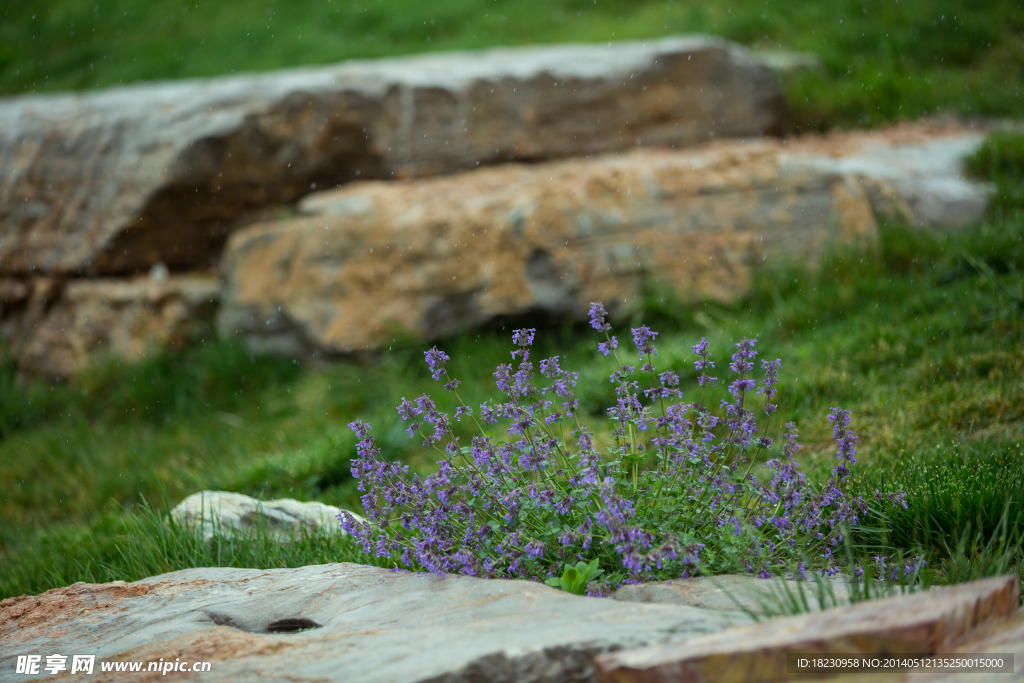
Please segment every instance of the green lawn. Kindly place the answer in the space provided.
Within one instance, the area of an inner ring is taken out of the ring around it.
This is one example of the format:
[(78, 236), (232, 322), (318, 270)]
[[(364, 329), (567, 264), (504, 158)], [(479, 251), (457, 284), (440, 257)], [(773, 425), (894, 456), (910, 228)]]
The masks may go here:
[[(955, 235), (935, 236), (887, 225), (876, 254), (838, 254), (817, 272), (764, 272), (751, 296), (731, 307), (679, 304), (655, 292), (623, 327), (643, 321), (661, 330), (661, 358), (692, 383), (691, 344), (707, 335), (722, 368), (734, 341), (756, 335), (761, 356), (783, 359), (782, 419), (798, 421), (802, 434), (804, 467), (819, 479), (835, 462), (826, 415), (832, 405), (853, 409), (862, 459), (852, 484), (864, 490), (905, 488), (910, 508), (868, 521), (857, 542), (928, 555), (937, 580), (960, 580), (1005, 569), (1020, 561), (1021, 493), (1024, 488), (1024, 136), (998, 136), (973, 162), (974, 170), (999, 184), (988, 219)], [(785, 83), (798, 126), (805, 128), (869, 125), (943, 111), (968, 116), (1024, 116), (1024, 10), (1017, 2), (940, 0), (632, 2), (621, 0), (454, 0), (443, 5), (402, 0), (185, 3), (63, 0), (10, 0), (0, 6), (0, 94), (88, 88), (155, 78), (181, 78), (434, 50), (559, 41), (605, 41), (699, 31), (724, 35), (759, 49), (785, 48), (818, 52), (827, 72), (802, 74)], [(327, 537), (308, 538), (283, 551), (259, 539), (226, 540), (211, 549), (183, 530), (166, 528), (160, 510), (199, 489), (227, 489), (265, 497), (288, 496), (357, 508), (359, 499), (348, 469), (354, 441), (345, 424), (358, 417), (371, 422), (386, 455), (426, 468), (432, 460), (404, 434), (393, 407), (401, 397), (436, 389), (422, 362), (423, 345), (405, 345), (370, 361), (312, 365), (252, 356), (227, 344), (209, 344), (132, 367), (109, 363), (68, 384), (25, 384), (9, 362), (0, 366), (0, 598), (82, 580), (132, 579), (176, 568), (201, 565), (284, 566), (339, 559), (368, 561), (348, 543)], [(598, 422), (613, 393), (589, 330), (568, 326), (542, 330), (540, 353), (559, 354), (582, 375), (584, 409)], [(444, 343), (469, 402), (491, 397), (493, 365), (507, 358), (509, 329), (464, 334)]]
[(866, 125), (946, 111), (969, 116), (1021, 116), (1024, 112), (1024, 6), (1013, 0), (992, 0), (983, 3), (955, 0), (808, 0), (801, 2), (757, 0), (465, 0), (426, 3), (413, 0), (225, 0), (221, 2), (110, 0), (8, 0), (0, 6), (0, 94), (100, 87), (143, 80), (194, 77), (430, 51), (569, 41), (597, 42), (699, 32), (721, 35), (759, 49), (789, 49), (815, 52), (825, 60), (825, 74), (806, 74), (786, 84), (799, 127)]
[[(756, 335), (761, 356), (784, 360), (780, 423), (795, 419), (802, 433), (804, 467), (819, 479), (834, 465), (834, 447), (825, 417), (830, 406), (852, 408), (861, 438), (856, 486), (864, 490), (905, 488), (911, 506), (867, 525), (886, 528), (883, 544), (909, 552), (923, 547), (937, 569), (962, 578), (986, 572), (985, 543), (998, 532), (1005, 507), (1010, 504), (1009, 537), (1024, 531), (1019, 513), (1024, 481), (1024, 211), (1007, 200), (995, 203), (988, 220), (956, 235), (935, 236), (895, 226), (884, 227), (878, 253), (838, 255), (815, 273), (764, 271), (752, 296), (731, 307), (677, 305), (655, 294), (624, 326), (642, 320), (661, 330), (660, 362), (677, 370), (686, 384), (695, 378), (689, 347), (706, 334), (723, 369), (733, 341)], [(113, 364), (98, 368), (69, 385), (19, 384), (10, 365), (3, 374), (0, 389), (0, 596), (35, 591), (78, 580), (129, 578), (214, 559), (192, 541), (166, 540), (157, 513), (137, 514), (144, 500), (158, 509), (201, 489), (229, 489), (259, 496), (291, 496), (358, 508), (358, 497), (348, 470), (355, 440), (345, 425), (357, 416), (372, 423), (386, 454), (428, 468), (433, 459), (405, 435), (393, 407), (401, 397), (437, 390), (422, 361), (423, 345), (408, 345), (370, 361), (306, 367), (287, 360), (251, 357), (237, 348), (216, 344), (159, 357), (133, 368)], [(570, 327), (542, 331), (539, 354), (561, 354), (581, 374), (582, 404), (594, 423), (613, 400), (608, 368), (589, 329)], [(492, 397), (492, 367), (507, 358), (509, 329), (467, 334), (444, 343), (468, 403)], [(999, 197), (1020, 196), (1024, 138), (1004, 135), (977, 157), (975, 167), (999, 182)], [(270, 565), (308, 562), (310, 557), (365, 560), (348, 545), (313, 539), (311, 548), (283, 553), (226, 552), (217, 563)], [(155, 551), (153, 537), (162, 537), (172, 550)]]

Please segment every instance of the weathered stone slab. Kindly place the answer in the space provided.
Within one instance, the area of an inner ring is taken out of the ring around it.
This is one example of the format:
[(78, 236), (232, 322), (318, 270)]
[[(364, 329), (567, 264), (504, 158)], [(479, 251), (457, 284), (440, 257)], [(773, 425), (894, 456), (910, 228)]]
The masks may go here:
[(484, 169), (437, 179), (360, 183), (303, 199), (298, 218), (254, 226), (232, 236), (220, 266), (225, 283), (218, 325), (222, 335), (243, 337), (253, 349), (295, 354), (311, 349), (335, 353), (377, 347), (399, 334), (428, 339), (440, 337), (500, 316), (537, 312), (571, 316), (581, 314), (590, 301), (603, 300), (613, 311), (635, 300), (651, 280), (688, 298), (732, 299), (748, 290), (755, 266), (770, 258), (813, 262), (828, 245), (874, 241), (877, 229), (866, 194), (854, 178), (783, 167), (777, 142), (722, 143), (688, 152), (638, 150), (616, 156)]
[(65, 280), (49, 278), (35, 278), (22, 282), (15, 281), (9, 302), (0, 307), (0, 333), (7, 338), (22, 370), (31, 375), (64, 378), (75, 375), (96, 359), (111, 356), (135, 363), (154, 350), (178, 347), (200, 336), (212, 337), (212, 323), (219, 291), (218, 278), (207, 275), (168, 276), (157, 271), (156, 275), (130, 279)]
[[(201, 527), (204, 538), (208, 543), (217, 534), (236, 532), (246, 533), (261, 528), (285, 540), (304, 532), (316, 534), (322, 529), (344, 534), (340, 528), (337, 516), (342, 512), (340, 508), (314, 501), (303, 502), (292, 499), (279, 499), (263, 501), (238, 493), (218, 491), (203, 491), (187, 497), (172, 509), (170, 515), (177, 523), (187, 526), (197, 525)], [(362, 516), (349, 512), (361, 521)]]
[(902, 653), (925, 654), (941, 652), (986, 622), (1009, 618), (1017, 612), (1019, 584), (1017, 576), (1005, 576), (893, 598), (858, 603), (850, 606), (756, 624), (678, 643), (668, 643), (597, 657), (598, 679), (607, 683), (637, 683), (679, 681), (729, 683), (756, 683), (787, 680), (793, 676), (786, 673), (786, 653)]
[[(525, 683), (593, 680), (593, 654), (613, 648), (687, 639), (746, 621), (733, 615), (683, 606), (643, 605), (570, 595), (536, 583), (395, 572), (346, 563), (277, 570), (208, 568), (176, 572), (129, 584), (76, 585), (35, 596), (0, 601), (0, 681), (29, 679), (12, 673), (18, 654), (95, 653), (101, 661), (160, 660), (213, 661), (210, 673), (174, 674), (175, 680), (264, 681), (457, 682), (484, 681)], [(141, 675), (124, 673), (122, 679), (141, 680)]]
[(593, 45), (562, 45), (434, 54), (211, 79), (138, 85), (88, 93), (0, 98), (0, 274), (126, 274), (164, 261), (172, 270), (203, 267), (213, 262), (234, 220), (252, 207), (295, 200), (317, 187), (331, 187), (354, 178), (385, 178), (442, 173), (516, 159), (533, 160), (615, 151), (634, 146), (684, 146), (716, 137), (759, 136), (779, 130), (784, 104), (770, 68), (739, 45), (718, 39), (698, 36)]

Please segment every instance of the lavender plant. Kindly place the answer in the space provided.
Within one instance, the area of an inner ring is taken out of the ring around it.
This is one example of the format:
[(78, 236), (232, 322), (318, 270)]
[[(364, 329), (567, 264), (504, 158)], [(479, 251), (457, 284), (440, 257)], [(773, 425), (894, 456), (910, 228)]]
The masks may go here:
[[(359, 438), (353, 468), (367, 516), (365, 523), (343, 512), (340, 524), (369, 552), (407, 568), (476, 576), (558, 581), (572, 566), (591, 566), (586, 592), (599, 596), (622, 584), (744, 569), (765, 577), (787, 565), (803, 573), (808, 564), (832, 574), (838, 571), (837, 546), (867, 508), (866, 500), (843, 491), (855, 460), (856, 437), (850, 427), (851, 412), (834, 407), (828, 415), (838, 446), (836, 466), (824, 486), (812, 487), (793, 457), (800, 448), (794, 423), (784, 425), (780, 439), (768, 436), (779, 386), (780, 360), (761, 360), (761, 380), (754, 379), (756, 339), (744, 339), (735, 345), (726, 396), (714, 407), (710, 396), (718, 384), (706, 339), (693, 347), (701, 396), (695, 401), (684, 401), (676, 372), (656, 368), (658, 334), (645, 326), (632, 329), (633, 353), (624, 362), (602, 303), (590, 306), (591, 326), (604, 336), (597, 350), (614, 361), (615, 405), (607, 409), (609, 429), (596, 435), (581, 421), (576, 394), (578, 374), (562, 368), (557, 356), (534, 362), (531, 352), (535, 329), (515, 330), (511, 363), (499, 365), (493, 375), (502, 398), (470, 408), (458, 393), (459, 381), (447, 372), (448, 355), (435, 347), (424, 354), (431, 374), (459, 404), (453, 413), (443, 412), (427, 394), (396, 407), (410, 434), (437, 454), (437, 470), (425, 477), (383, 457), (365, 422), (350, 423)], [(476, 433), (467, 442), (455, 434), (454, 422), (470, 421)], [(771, 477), (762, 483), (750, 470), (763, 460)], [(904, 505), (902, 493), (876, 495)]]

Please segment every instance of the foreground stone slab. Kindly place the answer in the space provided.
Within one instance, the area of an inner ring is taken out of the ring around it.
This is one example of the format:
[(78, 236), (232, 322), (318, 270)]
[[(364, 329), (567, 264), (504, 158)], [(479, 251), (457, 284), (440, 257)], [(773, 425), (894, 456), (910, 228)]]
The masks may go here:
[(784, 104), (770, 67), (739, 45), (699, 36), (594, 45), (561, 45), (425, 55), (210, 79), (137, 85), (89, 93), (16, 97), (0, 99), (0, 274), (129, 274), (163, 261), (173, 270), (205, 267), (214, 261), (234, 220), (253, 208), (297, 199), (317, 187), (331, 187), (351, 179), (444, 173), (513, 159), (534, 160), (614, 151), (637, 145), (684, 146), (716, 137), (759, 136), (779, 130)]
[[(535, 583), (392, 572), (348, 563), (279, 570), (199, 569), (176, 572), (133, 583), (83, 584), (0, 602), (0, 681), (27, 679), (12, 673), (19, 654), (95, 653), (101, 661), (181, 660), (213, 662), (211, 672), (176, 676), (176, 680), (271, 681), (439, 681), (556, 682), (593, 680), (593, 654), (615, 648), (687, 639), (745, 622), (734, 615), (690, 607), (636, 604), (570, 595)], [(96, 680), (143, 680), (139, 674), (126, 673)]]
[(208, 275), (169, 276), (158, 270), (154, 275), (128, 279), (66, 280), (51, 278), (33, 278), (25, 282), (9, 281), (9, 293), (0, 307), (0, 333), (7, 341), (22, 370), (30, 375), (66, 379), (79, 373), (92, 362), (109, 357), (135, 363), (157, 350), (179, 347), (202, 337), (211, 338), (220, 285), (216, 277)]
[[(207, 542), (211, 541), (214, 535), (235, 532), (247, 533), (262, 528), (284, 540), (302, 532), (317, 533), (322, 529), (343, 534), (337, 516), (342, 512), (340, 508), (314, 501), (302, 502), (291, 499), (279, 499), (263, 501), (239, 493), (219, 491), (203, 491), (187, 497), (172, 509), (170, 515), (178, 523), (186, 526), (199, 525)], [(349, 512), (361, 521), (362, 516)]]
[(598, 679), (607, 683), (646, 683), (676, 681), (730, 683), (753, 683), (788, 680), (792, 675), (786, 673), (786, 653), (933, 653), (943, 651), (984, 623), (1011, 618), (1017, 611), (1019, 584), (1017, 576), (1008, 576), (984, 580), (910, 595), (859, 603), (850, 606), (761, 623), (679, 643), (668, 643), (597, 657)]

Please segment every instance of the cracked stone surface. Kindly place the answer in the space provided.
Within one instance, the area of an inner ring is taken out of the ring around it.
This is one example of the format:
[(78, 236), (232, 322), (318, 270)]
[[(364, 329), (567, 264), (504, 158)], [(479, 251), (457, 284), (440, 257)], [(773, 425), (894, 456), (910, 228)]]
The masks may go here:
[[(750, 683), (786, 680), (785, 652), (854, 653), (1006, 653), (1024, 656), (1024, 613), (1017, 608), (1017, 577), (1002, 577), (756, 623), (723, 600), (727, 593), (743, 602), (760, 595), (766, 582), (749, 576), (721, 576), (622, 588), (613, 600), (573, 596), (536, 583), (405, 573), (345, 563), (273, 570), (210, 568), (179, 571), (131, 583), (83, 584), (0, 601), (0, 682), (30, 679), (13, 673), (18, 655), (97, 654), (97, 662), (211, 661), (210, 673), (173, 673), (174, 680), (462, 682), (641, 682), (694, 681)], [(871, 680), (886, 683), (1022, 680), (1019, 664), (1016, 674), (863, 674), (828, 679), (851, 683)], [(159, 672), (102, 673), (97, 663), (96, 681), (166, 681)]]
[[(167, 660), (213, 661), (211, 673), (175, 674), (175, 680), (272, 681), (458, 682), (481, 681), (593, 681), (593, 654), (620, 648), (687, 639), (750, 621), (740, 614), (681, 605), (640, 604), (570, 595), (536, 583), (397, 572), (345, 563), (276, 570), (210, 568), (179, 571), (133, 583), (81, 584), (0, 602), (0, 681), (29, 680), (13, 674), (18, 654), (95, 653), (101, 661)], [(92, 680), (158, 681), (160, 674), (121, 673), (95, 676)]]

